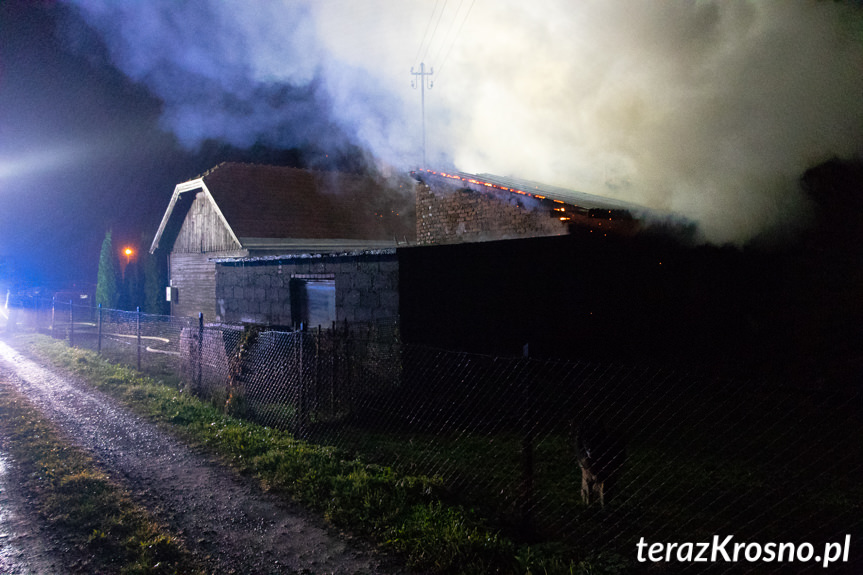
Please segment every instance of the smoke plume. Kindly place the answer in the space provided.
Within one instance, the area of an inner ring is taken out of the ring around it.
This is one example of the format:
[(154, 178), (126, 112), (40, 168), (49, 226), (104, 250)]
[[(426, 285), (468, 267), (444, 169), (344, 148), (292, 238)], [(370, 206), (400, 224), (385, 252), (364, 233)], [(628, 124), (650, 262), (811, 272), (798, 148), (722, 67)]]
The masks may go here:
[(860, 7), (849, 3), (780, 0), (668, 1), (545, 0), (541, 2), (466, 0), (448, 2), (377, 0), (354, 3), (304, 0), (261, 3), (217, 0), (126, 2), (107, 0), (73, 0), (86, 22), (100, 33), (115, 66), (163, 100), (163, 123), (191, 148), (209, 137), (243, 147), (259, 141), (278, 146), (314, 145), (327, 149), (349, 143), (363, 146), (381, 161), (400, 168), (418, 165), (422, 158), (419, 90), (411, 88), (410, 66), (435, 68), (433, 88), (425, 92), (429, 166), (515, 176), (627, 200), (696, 220), (705, 238), (714, 242), (741, 242), (767, 231), (789, 225), (806, 210), (806, 201), (796, 181), (805, 169), (831, 157), (858, 155), (863, 147), (863, 46)]

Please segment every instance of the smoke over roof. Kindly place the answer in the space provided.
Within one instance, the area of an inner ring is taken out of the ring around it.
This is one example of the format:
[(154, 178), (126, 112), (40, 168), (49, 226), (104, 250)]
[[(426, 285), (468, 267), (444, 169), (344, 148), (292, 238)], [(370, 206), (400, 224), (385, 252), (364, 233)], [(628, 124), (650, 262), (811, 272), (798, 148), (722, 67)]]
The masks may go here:
[(162, 121), (190, 148), (211, 138), (244, 147), (259, 141), (275, 146), (313, 145), (330, 150), (348, 144), (362, 146), (383, 162), (407, 169), (421, 159), (419, 93), (410, 87), (410, 65), (435, 67), (434, 88), (425, 94), (430, 166), (510, 175), (677, 212), (698, 222), (706, 240), (738, 243), (794, 221), (806, 211), (806, 199), (797, 182), (804, 169), (835, 156), (855, 156), (863, 149), (863, 37), (859, 5), (833, 2), (739, 1), (550, 1), (532, 2), (466, 0), (438, 9), (439, 3), (382, 0), (354, 3), (301, 1), (252, 3), (217, 0), (126, 2), (107, 0), (72, 0), (86, 21), (100, 34), (115, 65), (164, 101)]

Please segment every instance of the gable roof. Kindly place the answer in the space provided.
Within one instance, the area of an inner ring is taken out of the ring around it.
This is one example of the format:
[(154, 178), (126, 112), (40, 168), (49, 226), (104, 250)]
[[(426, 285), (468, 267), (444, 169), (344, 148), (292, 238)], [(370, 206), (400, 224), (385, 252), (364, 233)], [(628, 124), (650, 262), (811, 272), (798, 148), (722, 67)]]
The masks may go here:
[[(412, 216), (413, 196), (406, 190), (399, 190), (398, 185), (374, 177), (332, 172), (317, 172), (280, 166), (234, 163), (223, 163), (197, 178), (177, 185), (151, 247), (151, 252), (158, 248), (172, 220), (182, 220), (186, 214), (178, 202), (182, 195), (203, 191), (233, 238), (241, 248), (276, 248), (285, 245), (297, 245), (297, 240), (352, 240), (343, 242), (355, 246), (358, 241), (393, 245), (403, 238), (415, 236), (415, 226)], [(323, 245), (334, 242), (318, 242)]]

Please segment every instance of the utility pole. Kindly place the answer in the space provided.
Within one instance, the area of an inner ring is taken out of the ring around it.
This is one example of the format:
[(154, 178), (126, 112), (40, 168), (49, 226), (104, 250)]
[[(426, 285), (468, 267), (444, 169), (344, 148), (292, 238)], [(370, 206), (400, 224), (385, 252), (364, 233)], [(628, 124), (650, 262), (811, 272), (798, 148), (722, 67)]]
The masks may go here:
[[(411, 68), (411, 74), (414, 76), (418, 76), (419, 78), (412, 81), (411, 86), (415, 89), (419, 83), (421, 94), (422, 128), (422, 145), (423, 157), (422, 168), (425, 169), (426, 165), (426, 135), (425, 124), (424, 101), (424, 94), (426, 82), (426, 76), (430, 76), (434, 74), (432, 67), (429, 72), (425, 72), (424, 63), (420, 63), (420, 72), (415, 72), (413, 66)], [(428, 84), (430, 90), (433, 86), (433, 82), (429, 79)]]

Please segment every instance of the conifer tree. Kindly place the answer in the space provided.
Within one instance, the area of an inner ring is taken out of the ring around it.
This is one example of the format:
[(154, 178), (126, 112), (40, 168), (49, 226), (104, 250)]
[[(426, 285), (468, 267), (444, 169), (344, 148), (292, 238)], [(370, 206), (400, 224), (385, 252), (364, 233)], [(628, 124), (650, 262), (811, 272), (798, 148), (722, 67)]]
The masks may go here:
[(116, 308), (118, 301), (118, 289), (116, 273), (114, 263), (114, 256), (111, 235), (111, 230), (107, 231), (102, 244), (99, 263), (96, 296), (96, 305), (101, 304), (103, 308), (112, 309)]
[(145, 252), (143, 257), (144, 277), (144, 308), (146, 313), (155, 314), (164, 314), (168, 313), (165, 298), (165, 283), (166, 285), (165, 273), (160, 265), (159, 252), (152, 254)]

